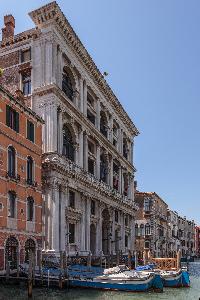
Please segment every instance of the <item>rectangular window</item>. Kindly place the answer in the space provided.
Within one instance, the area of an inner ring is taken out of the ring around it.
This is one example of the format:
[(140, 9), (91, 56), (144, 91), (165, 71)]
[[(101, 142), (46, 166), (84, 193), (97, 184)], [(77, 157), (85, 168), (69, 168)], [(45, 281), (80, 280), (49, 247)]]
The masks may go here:
[(21, 60), (22, 64), (24, 62), (26, 62), (31, 60), (31, 49), (29, 48), (30, 49), (22, 50), (21, 53)]
[(9, 202), (8, 213), (8, 217), (13, 218), (15, 218), (15, 210), (16, 200), (16, 196), (13, 192), (9, 192)]
[(71, 208), (75, 208), (75, 192), (71, 191), (69, 191), (69, 205)]
[(30, 72), (26, 73), (22, 73), (22, 90), (24, 95), (27, 96), (31, 94), (31, 76)]
[(6, 105), (6, 125), (17, 132), (19, 132), (19, 113), (17, 112), (12, 108), (10, 106)]
[(34, 135), (34, 125), (31, 121), (27, 120), (27, 139), (28, 139), (34, 143), (35, 138)]
[(69, 244), (71, 244), (75, 243), (75, 224), (71, 224), (70, 222), (69, 227)]

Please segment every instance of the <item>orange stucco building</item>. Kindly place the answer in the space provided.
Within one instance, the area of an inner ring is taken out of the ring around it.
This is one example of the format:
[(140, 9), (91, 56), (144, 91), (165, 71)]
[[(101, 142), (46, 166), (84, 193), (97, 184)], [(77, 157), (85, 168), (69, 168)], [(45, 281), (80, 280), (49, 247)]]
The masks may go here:
[(42, 233), (43, 229), (42, 220), (42, 199), (41, 176), (42, 133), (42, 128), (43, 120), (24, 104), (23, 95), (18, 91), (14, 97), (10, 94), (0, 85), (0, 272), (5, 268), (5, 257), (10, 263), (10, 267), (15, 268), (18, 263), (22, 263), (28, 259), (28, 255), (30, 248), (37, 255), (42, 246)]

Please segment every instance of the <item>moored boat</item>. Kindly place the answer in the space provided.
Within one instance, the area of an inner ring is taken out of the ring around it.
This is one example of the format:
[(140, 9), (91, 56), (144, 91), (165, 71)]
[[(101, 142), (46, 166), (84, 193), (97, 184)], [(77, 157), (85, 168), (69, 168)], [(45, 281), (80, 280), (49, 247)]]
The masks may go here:
[(72, 276), (72, 273), (69, 272), (69, 285), (73, 287), (91, 288), (95, 289), (110, 290), (114, 290), (134, 292), (145, 292), (151, 290), (162, 292), (163, 290), (163, 283), (161, 279), (160, 275), (151, 273), (138, 272), (127, 270), (120, 269), (119, 267), (109, 269), (105, 269), (102, 275), (97, 275), (85, 272), (78, 272)]

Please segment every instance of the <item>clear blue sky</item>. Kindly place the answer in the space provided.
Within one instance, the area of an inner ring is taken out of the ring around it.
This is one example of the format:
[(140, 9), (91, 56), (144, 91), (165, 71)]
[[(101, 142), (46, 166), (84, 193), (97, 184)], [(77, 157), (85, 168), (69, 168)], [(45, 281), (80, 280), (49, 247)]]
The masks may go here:
[[(199, 171), (200, 167), (200, 48), (200, 0), (123, 0), (83, 0), (58, 0), (57, 2), (102, 72), (107, 71), (110, 75), (106, 78), (141, 133), (135, 140), (135, 165), (137, 169), (136, 178), (138, 182), (138, 188), (143, 191), (155, 191), (168, 203), (171, 208), (183, 215), (200, 223)], [(2, 27), (4, 14), (12, 13), (16, 19), (16, 33), (34, 27), (27, 13), (31, 10), (49, 2), (41, 0), (7, 0), (0, 3), (0, 26)]]

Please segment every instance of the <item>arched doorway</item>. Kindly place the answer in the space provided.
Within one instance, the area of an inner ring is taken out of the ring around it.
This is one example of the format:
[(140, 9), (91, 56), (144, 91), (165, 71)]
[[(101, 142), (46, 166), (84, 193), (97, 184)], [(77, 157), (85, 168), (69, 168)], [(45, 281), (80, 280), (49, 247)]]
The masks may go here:
[(19, 245), (17, 239), (14, 237), (12, 236), (8, 238), (6, 242), (6, 259), (10, 264), (10, 268), (13, 269), (17, 268), (18, 251)]
[(108, 209), (104, 209), (102, 213), (102, 250), (104, 254), (105, 255), (109, 254), (110, 250), (110, 242), (111, 236), (110, 219), (110, 215)]
[(31, 251), (33, 255), (33, 257), (35, 257), (36, 249), (35, 241), (32, 239), (28, 239), (25, 243), (25, 261), (26, 263), (29, 262), (29, 257)]
[(91, 224), (90, 227), (90, 250), (93, 255), (95, 254), (96, 250), (96, 228), (94, 224)]

